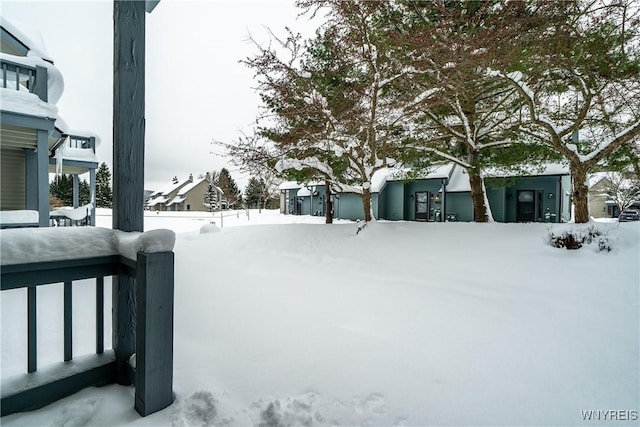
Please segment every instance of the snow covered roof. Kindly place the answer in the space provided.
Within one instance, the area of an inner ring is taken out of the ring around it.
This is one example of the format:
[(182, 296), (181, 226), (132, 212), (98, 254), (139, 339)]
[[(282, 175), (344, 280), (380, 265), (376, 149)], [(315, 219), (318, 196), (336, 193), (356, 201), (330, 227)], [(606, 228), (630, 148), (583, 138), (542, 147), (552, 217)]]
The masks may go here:
[[(407, 177), (411, 171), (411, 167), (404, 167), (400, 168), (384, 168), (377, 171), (374, 174), (371, 181), (371, 189), (374, 193), (382, 190), (386, 182), (390, 181), (407, 179)], [(454, 166), (453, 162), (445, 164), (435, 165), (421, 172), (411, 176), (411, 179), (448, 179)]]
[(296, 195), (299, 197), (307, 197), (311, 195), (311, 191), (307, 187), (303, 187), (299, 189)]
[(10, 20), (0, 14), (0, 25), (30, 50), (29, 51), (28, 55), (33, 56), (37, 56), (52, 62), (53, 60), (48, 53), (41, 32), (35, 28), (16, 20)]
[(190, 182), (188, 178), (187, 180), (181, 181), (174, 183), (173, 182), (169, 184), (160, 190), (156, 191), (157, 192), (152, 193), (150, 197), (154, 197), (160, 195), (164, 195), (166, 196)]
[(166, 197), (161, 195), (153, 199), (148, 201), (147, 206), (154, 206), (157, 204), (161, 204), (167, 202), (169, 199)]
[(167, 205), (168, 206), (170, 206), (174, 204), (181, 203), (186, 200), (186, 198), (182, 196), (177, 196), (171, 200)]
[(470, 191), (470, 187), (468, 175), (465, 169), (461, 167), (457, 166), (454, 168), (448, 183), (446, 186), (446, 192), (461, 192)]
[(302, 185), (297, 183), (296, 181), (285, 181), (278, 186), (279, 190), (284, 190), (297, 189), (302, 187)]
[(178, 196), (183, 196), (185, 195), (194, 188), (207, 179), (205, 178), (200, 178), (193, 181), (193, 182), (182, 187), (178, 193)]
[(590, 188), (597, 184), (605, 178), (607, 174), (606, 172), (598, 172), (596, 173), (590, 174), (588, 177), (588, 187)]
[(484, 173), (484, 177), (507, 177), (530, 176), (570, 175), (570, 169), (567, 165), (556, 163), (550, 163), (539, 166), (532, 166), (526, 170), (522, 171), (516, 171), (503, 168), (488, 168)]

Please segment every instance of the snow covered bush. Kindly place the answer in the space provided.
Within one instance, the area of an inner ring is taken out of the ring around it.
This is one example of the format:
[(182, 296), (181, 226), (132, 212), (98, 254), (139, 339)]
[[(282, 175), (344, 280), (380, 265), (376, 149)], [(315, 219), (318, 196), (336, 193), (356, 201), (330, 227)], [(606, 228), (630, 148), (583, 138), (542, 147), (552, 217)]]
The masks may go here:
[(572, 229), (574, 228), (557, 233), (550, 229), (548, 235), (548, 241), (550, 245), (556, 248), (579, 249), (585, 245), (597, 244), (597, 251), (601, 252), (605, 251), (610, 253), (611, 247), (607, 236), (602, 234), (602, 232), (594, 225), (590, 225), (587, 229)]

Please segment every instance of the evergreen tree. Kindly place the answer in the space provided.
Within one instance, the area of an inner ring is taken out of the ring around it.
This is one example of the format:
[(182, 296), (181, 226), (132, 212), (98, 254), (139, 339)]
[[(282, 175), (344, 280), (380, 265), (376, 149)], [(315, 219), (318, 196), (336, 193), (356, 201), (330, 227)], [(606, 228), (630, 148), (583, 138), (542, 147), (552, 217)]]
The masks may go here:
[(263, 208), (267, 204), (269, 200), (268, 196), (268, 192), (263, 182), (257, 178), (251, 177), (249, 181), (245, 190), (245, 203), (247, 208)]
[(100, 166), (96, 174), (96, 203), (97, 207), (111, 208), (112, 206), (113, 195), (111, 185), (111, 174), (107, 165), (103, 162)]
[[(73, 179), (71, 175), (63, 174), (61, 175), (57, 175), (54, 180), (50, 185), (50, 195), (55, 197), (61, 200), (65, 206), (73, 206)], [(79, 204), (82, 205), (88, 204), (90, 200), (90, 185), (84, 180), (79, 180)]]
[(226, 209), (237, 208), (241, 207), (242, 203), (242, 194), (233, 178), (231, 176), (229, 172), (226, 168), (222, 168), (219, 173), (216, 180), (213, 183), (223, 191), (223, 201), (226, 201)]

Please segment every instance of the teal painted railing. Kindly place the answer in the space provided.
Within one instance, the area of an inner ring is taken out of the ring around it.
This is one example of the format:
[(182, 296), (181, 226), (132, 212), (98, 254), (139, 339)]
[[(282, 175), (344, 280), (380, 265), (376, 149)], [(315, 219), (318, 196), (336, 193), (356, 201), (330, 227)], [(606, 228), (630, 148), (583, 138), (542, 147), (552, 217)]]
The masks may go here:
[[(1, 267), (1, 291), (22, 288), (27, 288), (27, 375), (10, 379), (9, 384), (3, 379), (1, 403), (1, 415), (35, 409), (75, 393), (89, 386), (117, 382), (117, 348), (104, 352), (104, 278), (108, 276), (124, 275), (135, 279), (135, 303), (131, 307), (130, 315), (135, 325), (136, 343), (136, 367), (130, 367), (133, 382), (136, 387), (135, 408), (143, 416), (164, 408), (172, 403), (173, 355), (173, 318), (174, 252), (148, 253), (140, 252), (136, 261), (117, 255), (91, 258), (9, 265)], [(38, 287), (54, 283), (64, 283), (63, 329), (65, 373), (46, 376), (45, 382), (38, 382), (37, 369), (36, 308)], [(96, 353), (92, 356), (82, 356), (76, 364), (72, 354), (72, 299), (73, 281), (96, 278)], [(120, 333), (114, 328), (113, 334)]]
[(42, 100), (48, 102), (47, 75), (47, 68), (37, 66), (33, 67), (22, 64), (15, 63), (1, 58), (0, 63), (0, 76), (3, 88), (15, 89), (16, 91), (26, 90), (30, 93), (34, 93)]

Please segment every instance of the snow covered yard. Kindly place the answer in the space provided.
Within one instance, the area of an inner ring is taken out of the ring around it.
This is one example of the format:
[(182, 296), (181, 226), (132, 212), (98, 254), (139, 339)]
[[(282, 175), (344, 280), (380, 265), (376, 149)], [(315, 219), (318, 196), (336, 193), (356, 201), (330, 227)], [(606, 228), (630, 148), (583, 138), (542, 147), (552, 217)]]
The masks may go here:
[[(133, 410), (133, 389), (114, 385), (89, 389), (40, 410), (1, 418), (3, 425), (149, 425), (270, 425), (414, 425), (636, 425), (640, 398), (640, 294), (640, 224), (597, 223), (607, 235), (613, 252), (599, 253), (592, 244), (574, 252), (546, 246), (548, 224), (495, 224), (376, 222), (356, 236), (354, 223), (323, 224), (324, 218), (284, 216), (272, 211), (251, 212), (250, 217), (224, 218), (224, 229), (200, 234), (198, 230), (210, 220), (197, 214), (147, 214), (145, 229), (168, 227), (177, 231), (174, 388), (177, 402), (165, 410), (142, 419)], [(9, 317), (24, 300), (13, 292), (2, 296), (2, 372), (24, 369), (23, 336), (12, 330), (22, 328), (22, 318)], [(39, 344), (42, 356), (62, 352), (61, 326), (53, 320), (61, 311), (55, 290), (39, 294), (39, 307), (47, 305), (49, 337), (59, 337)], [(98, 225), (109, 226), (110, 216), (98, 216)], [(88, 291), (73, 298), (93, 298)], [(603, 420), (614, 411), (617, 421)]]

